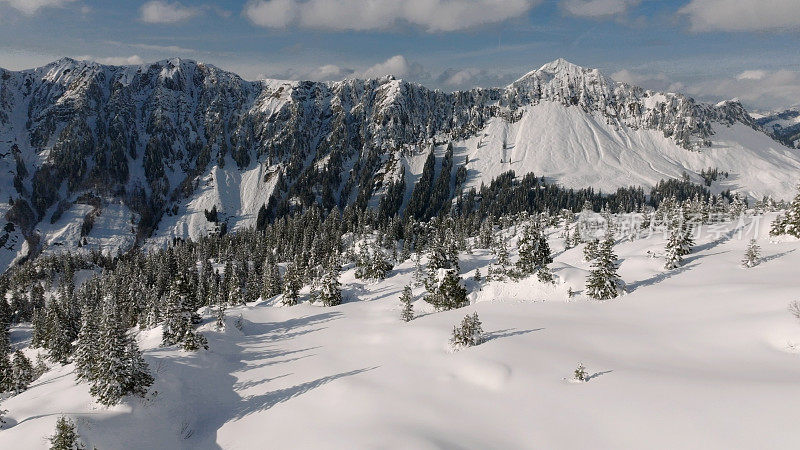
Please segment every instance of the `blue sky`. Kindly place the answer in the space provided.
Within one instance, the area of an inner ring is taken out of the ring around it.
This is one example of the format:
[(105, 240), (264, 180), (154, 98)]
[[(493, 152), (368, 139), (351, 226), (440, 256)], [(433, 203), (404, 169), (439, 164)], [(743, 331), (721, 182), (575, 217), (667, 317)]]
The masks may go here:
[(250, 80), (262, 77), (325, 80), (391, 74), (437, 88), (449, 90), (505, 84), (555, 58), (563, 57), (579, 65), (598, 67), (613, 78), (655, 89), (680, 91), (708, 101), (737, 97), (752, 108), (779, 108), (800, 104), (800, 0), (253, 0), (197, 1), (0, 0), (0, 67), (17, 70), (41, 65), (63, 56), (116, 64), (136, 64), (177, 56), (204, 61), (235, 72)]

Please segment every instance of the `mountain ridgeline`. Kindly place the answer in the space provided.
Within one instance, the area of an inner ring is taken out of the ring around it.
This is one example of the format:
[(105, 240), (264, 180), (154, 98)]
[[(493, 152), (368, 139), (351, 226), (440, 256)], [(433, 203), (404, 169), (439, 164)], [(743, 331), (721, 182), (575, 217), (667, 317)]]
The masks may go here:
[[(205, 187), (215, 183), (215, 190), (238, 175), (234, 203), (221, 193), (212, 200), (215, 220), (218, 206), (225, 217), (247, 217), (247, 224), (263, 223), (315, 204), (327, 210), (337, 206), (378, 207), (385, 216), (403, 215), (407, 203), (414, 205), (413, 216), (419, 220), (431, 215), (423, 206), (441, 211), (468, 177), (488, 177), (450, 159), (444, 161), (453, 178), (448, 199), (435, 198), (434, 205), (416, 205), (427, 198), (412, 195), (415, 181), (411, 161), (432, 155), (431, 149), (477, 137), (492, 119), (512, 124), (531, 112), (526, 108), (546, 102), (580, 110), (617, 128), (655, 131), (687, 152), (704, 152), (718, 127), (740, 124), (764, 134), (738, 101), (709, 106), (679, 94), (658, 93), (610, 80), (595, 69), (585, 69), (559, 59), (505, 87), (447, 93), (389, 77), (335, 82), (248, 81), (210, 65), (177, 58), (139, 66), (115, 67), (65, 58), (40, 68), (14, 72), (0, 69), (0, 188), (9, 200), (1, 210), (7, 222), (2, 246), (18, 257), (26, 251), (35, 252), (54, 244), (54, 224), (80, 219), (80, 238), (60, 245), (82, 246), (106, 204), (123, 204), (123, 224), (140, 244), (157, 233), (165, 218), (189, 214), (191, 200)], [(257, 173), (254, 190), (244, 189), (245, 173)], [(14, 232), (21, 233), (27, 245), (12, 248)], [(558, 147), (541, 151), (559, 152)]]

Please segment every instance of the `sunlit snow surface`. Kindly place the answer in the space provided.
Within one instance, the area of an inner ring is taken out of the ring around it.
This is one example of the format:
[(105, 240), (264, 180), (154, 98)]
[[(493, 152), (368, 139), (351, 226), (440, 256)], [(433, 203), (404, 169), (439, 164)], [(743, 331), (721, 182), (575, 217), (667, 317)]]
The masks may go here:
[[(753, 269), (742, 269), (739, 264), (751, 234), (749, 218), (739, 236), (732, 224), (719, 234), (704, 234), (682, 268), (665, 272), (662, 259), (647, 255), (663, 253), (663, 235), (621, 242), (615, 248), (622, 261), (620, 272), (630, 292), (619, 299), (603, 302), (588, 300), (581, 293), (588, 266), (582, 259), (582, 246), (564, 252), (557, 229), (550, 230), (555, 262), (551, 265), (561, 284), (546, 287), (533, 279), (479, 286), (467, 279), (472, 302), (468, 308), (438, 313), (420, 299), (414, 303), (418, 317), (410, 323), (400, 322), (398, 298), (403, 286), (412, 282), (413, 262), (402, 263), (381, 283), (362, 283), (348, 269), (341, 275), (347, 303), (331, 308), (306, 303), (293, 307), (278, 307), (272, 299), (228, 310), (227, 330), (214, 332), (212, 312), (206, 312), (203, 328), (211, 349), (194, 354), (161, 347), (159, 329), (143, 332), (138, 336), (156, 380), (147, 400), (133, 399), (108, 410), (94, 403), (85, 384), (76, 384), (72, 365), (53, 369), (24, 392), (3, 402), (10, 422), (0, 433), (0, 449), (44, 448), (60, 414), (72, 417), (89, 448), (191, 448), (195, 449), (308, 448), (632, 448), (796, 448), (800, 390), (800, 323), (786, 310), (789, 301), (800, 299), (800, 242), (790, 238), (771, 243), (766, 233), (773, 215), (757, 218), (764, 261)], [(447, 343), (453, 326), (471, 312), (478, 311), (489, 340), (479, 346), (452, 352)], [(492, 255), (477, 249), (473, 255), (461, 254), (461, 273), (466, 279), (479, 267), (484, 276)], [(567, 383), (579, 361), (588, 367), (589, 383)], [(14, 328), (11, 338), (18, 344), (30, 331)], [(579, 293), (568, 301), (568, 287)], [(418, 300), (423, 288), (413, 289)]]

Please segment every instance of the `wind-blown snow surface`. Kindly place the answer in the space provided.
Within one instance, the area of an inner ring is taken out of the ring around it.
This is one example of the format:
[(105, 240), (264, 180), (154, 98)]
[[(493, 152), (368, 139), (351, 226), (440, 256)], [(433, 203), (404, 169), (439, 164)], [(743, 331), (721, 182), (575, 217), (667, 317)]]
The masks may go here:
[[(274, 299), (229, 310), (228, 328), (216, 333), (209, 314), (203, 329), (211, 344), (208, 352), (190, 353), (159, 347), (160, 330), (141, 332), (140, 341), (157, 380), (147, 400), (135, 400), (108, 410), (93, 403), (85, 384), (76, 384), (72, 365), (51, 370), (26, 391), (2, 403), (11, 418), (0, 434), (0, 449), (44, 448), (59, 414), (72, 416), (90, 448), (343, 448), (771, 448), (796, 448), (800, 368), (800, 324), (785, 308), (799, 293), (800, 241), (770, 243), (766, 233), (771, 216), (756, 219), (765, 261), (750, 270), (738, 265), (750, 236), (750, 220), (736, 231), (704, 236), (682, 269), (663, 271), (663, 259), (648, 257), (647, 252), (663, 252), (662, 235), (617, 244), (622, 276), (631, 292), (616, 300), (598, 303), (579, 295), (567, 301), (567, 287), (581, 292), (588, 265), (581, 260), (582, 247), (564, 251), (554, 229), (550, 239), (556, 255), (552, 268), (563, 283), (551, 288), (530, 279), (515, 283), (492, 282), (479, 291), (470, 279), (472, 306), (438, 314), (421, 300), (414, 302), (418, 317), (408, 324), (399, 321), (399, 293), (412, 277), (413, 265), (407, 262), (396, 268), (387, 280), (369, 285), (356, 280), (351, 269), (342, 276), (348, 302), (332, 309), (306, 303), (293, 307), (272, 307)], [(478, 311), (489, 341), (454, 353), (446, 345), (453, 326), (470, 312)], [(462, 255), (462, 275), (466, 277), (493, 258), (484, 250)], [(579, 361), (587, 366), (592, 379), (580, 384), (566, 382)], [(24, 330), (13, 329), (15, 342), (25, 336)], [(240, 316), (241, 332), (233, 323)]]

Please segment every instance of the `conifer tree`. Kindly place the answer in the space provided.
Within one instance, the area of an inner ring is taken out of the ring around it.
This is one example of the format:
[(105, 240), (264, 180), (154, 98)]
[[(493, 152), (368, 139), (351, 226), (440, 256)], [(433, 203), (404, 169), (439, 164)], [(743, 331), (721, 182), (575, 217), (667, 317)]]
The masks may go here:
[(76, 367), (76, 374), (78, 379), (84, 381), (92, 381), (94, 378), (94, 369), (96, 366), (97, 349), (99, 338), (97, 319), (93, 311), (88, 308), (84, 311), (82, 319), (82, 325), (78, 337), (76, 345), (74, 360)]
[(665, 254), (666, 263), (664, 268), (671, 270), (681, 266), (683, 262), (683, 258), (691, 253), (693, 245), (692, 231), (689, 225), (682, 207), (677, 207), (673, 217), (669, 225), (669, 235), (666, 243)]
[(331, 262), (321, 281), (321, 285), (319, 293), (319, 298), (324, 306), (335, 306), (341, 304), (342, 298), (341, 286), (339, 280), (340, 272), (341, 268), (338, 261)]
[(585, 246), (583, 251), (584, 259), (585, 261), (590, 262), (594, 260), (598, 255), (599, 242), (596, 238), (588, 241)]
[(107, 295), (104, 302), (102, 315), (98, 335), (98, 341), (97, 352), (94, 358), (94, 366), (91, 370), (91, 379), (90, 393), (102, 404), (108, 406), (116, 404), (126, 395), (144, 395), (148, 387), (153, 383), (153, 379), (136, 343), (127, 333), (126, 329), (119, 319), (119, 313), (116, 301), (112, 295)]
[(270, 251), (262, 267), (262, 280), (261, 285), (262, 291), (261, 295), (262, 299), (267, 299), (280, 294), (282, 290), (280, 273), (277, 265)]
[(573, 380), (579, 382), (584, 382), (588, 381), (588, 374), (586, 370), (586, 367), (581, 363), (579, 363), (577, 368), (576, 369), (573, 374)]
[(800, 184), (798, 187), (798, 194), (794, 197), (785, 214), (779, 216), (773, 223), (770, 233), (773, 235), (789, 235), (800, 238)]
[(468, 347), (478, 345), (483, 342), (484, 339), (481, 320), (480, 322), (477, 312), (475, 312), (471, 315), (465, 316), (460, 325), (454, 327), (450, 342), (455, 348), (464, 347)]
[(222, 331), (225, 327), (225, 303), (216, 303), (216, 318), (215, 327), (217, 331)]
[(50, 450), (82, 450), (86, 448), (80, 441), (73, 422), (69, 419), (63, 416), (61, 416), (57, 421), (55, 434), (49, 438), (50, 444)]
[(410, 286), (405, 286), (401, 295), (400, 300), (402, 306), (401, 315), (401, 319), (406, 322), (412, 321), (414, 317), (414, 313), (412, 301), (412, 292)]
[(537, 272), (541, 281), (548, 282), (552, 280), (552, 275), (547, 267), (553, 260), (548, 242), (540, 227), (528, 225), (524, 228), (522, 236), (518, 244), (519, 250), (519, 258), (516, 265), (520, 275), (525, 276)]
[(206, 338), (194, 328), (194, 326), (187, 317), (188, 322), (185, 327), (186, 331), (182, 341), (182, 349), (186, 351), (197, 351), (201, 349), (208, 350), (208, 343)]
[(125, 331), (120, 325), (115, 301), (113, 295), (108, 295), (105, 300), (98, 337), (98, 344), (90, 391), (99, 403), (106, 405), (116, 404), (124, 394), (126, 350), (127, 341)]
[(619, 295), (619, 291), (622, 283), (617, 273), (617, 255), (613, 252), (614, 240), (613, 233), (609, 232), (598, 248), (596, 257), (591, 264), (592, 269), (587, 279), (586, 290), (589, 297), (599, 300), (605, 300), (615, 298)]
[[(4, 349), (0, 348), (0, 393), (12, 391), (14, 387), (14, 383), (13, 368), (10, 356), (10, 352), (9, 349)], [(0, 346), (3, 346), (2, 342), (0, 342)], [(2, 340), (2, 336), (0, 336), (0, 340)]]
[(13, 385), (14, 384), (13, 390), (17, 393), (21, 392), (27, 389), (29, 385), (34, 379), (33, 367), (31, 361), (23, 354), (21, 350), (17, 349), (14, 353), (12, 364)]
[(759, 264), (760, 256), (760, 248), (757, 243), (756, 239), (751, 239), (745, 253), (744, 258), (742, 262), (743, 267), (747, 268), (751, 268)]
[(433, 305), (438, 309), (445, 310), (460, 308), (468, 304), (466, 289), (461, 284), (461, 279), (453, 269), (447, 270), (442, 269), (443, 275), (442, 279), (434, 289), (432, 294), (425, 297), (425, 300)]
[(302, 286), (295, 264), (291, 263), (287, 268), (283, 280), (283, 296), (282, 303), (287, 306), (293, 306), (298, 303), (299, 295), (299, 291)]

